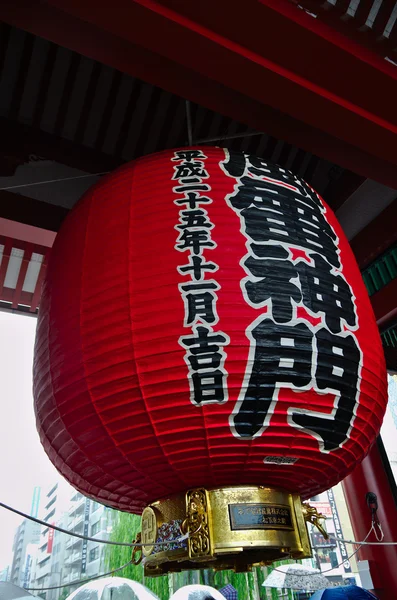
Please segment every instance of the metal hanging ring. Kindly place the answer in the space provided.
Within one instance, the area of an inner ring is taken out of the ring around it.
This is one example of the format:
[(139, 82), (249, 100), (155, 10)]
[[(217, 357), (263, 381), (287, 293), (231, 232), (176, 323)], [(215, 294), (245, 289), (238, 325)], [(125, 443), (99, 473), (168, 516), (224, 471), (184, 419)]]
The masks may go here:
[[(142, 547), (136, 546), (132, 549), (131, 563), (135, 565), (139, 565), (142, 561), (143, 557)], [(133, 543), (140, 544), (141, 542), (141, 532), (139, 532), (136, 537)]]

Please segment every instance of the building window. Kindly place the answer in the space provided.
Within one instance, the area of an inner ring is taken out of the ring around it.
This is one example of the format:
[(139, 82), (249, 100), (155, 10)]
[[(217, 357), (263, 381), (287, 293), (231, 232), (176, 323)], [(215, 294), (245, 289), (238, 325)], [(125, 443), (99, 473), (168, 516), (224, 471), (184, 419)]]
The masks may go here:
[(90, 550), (89, 557), (89, 562), (92, 562), (98, 559), (99, 557), (99, 546), (98, 546)]
[(58, 483), (56, 484), (55, 484), (53, 488), (47, 493), (47, 497), (49, 497), (55, 492), (58, 487)]
[(100, 521), (98, 521), (92, 525), (91, 528), (91, 536), (95, 535), (96, 534), (100, 531)]
[(59, 553), (61, 548), (61, 544), (59, 541), (58, 543), (54, 545), (53, 549), (53, 553), (54, 555)]
[(48, 513), (44, 519), (44, 521), (48, 522), (55, 513), (55, 508), (49, 513)]
[(46, 511), (47, 510), (56, 502), (57, 498), (57, 497), (58, 496), (54, 495), (47, 505), (45, 507)]

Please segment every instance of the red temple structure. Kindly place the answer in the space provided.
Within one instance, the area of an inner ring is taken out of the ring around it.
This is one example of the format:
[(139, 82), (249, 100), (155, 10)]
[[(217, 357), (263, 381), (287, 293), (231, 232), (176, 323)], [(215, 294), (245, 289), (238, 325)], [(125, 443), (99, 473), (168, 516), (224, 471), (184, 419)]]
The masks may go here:
[[(388, 371), (397, 372), (397, 119), (395, 107), (397, 70), (397, 3), (387, 0), (265, 0), (188, 2), (181, 0), (114, 0), (111, 4), (76, 0), (4, 0), (0, 7), (0, 252), (0, 309), (36, 316), (50, 248), (62, 221), (84, 191), (104, 173), (136, 157), (186, 144), (217, 145), (258, 155), (294, 172), (315, 188), (335, 212), (349, 240), (367, 287), (383, 342)], [(377, 493), (380, 517), (388, 540), (397, 541), (396, 500), (384, 455), (376, 444), (367, 458), (344, 483), (356, 539), (363, 539), (370, 527), (370, 514), (365, 498), (366, 491)], [(363, 547), (358, 554), (369, 561), (375, 592), (384, 600), (397, 597), (397, 546)]]

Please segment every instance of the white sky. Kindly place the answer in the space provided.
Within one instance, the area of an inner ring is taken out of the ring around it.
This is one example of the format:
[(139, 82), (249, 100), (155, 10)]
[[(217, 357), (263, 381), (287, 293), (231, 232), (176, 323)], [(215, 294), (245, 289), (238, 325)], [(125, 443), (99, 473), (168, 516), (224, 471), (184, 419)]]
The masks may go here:
[[(36, 429), (33, 409), (32, 386), (32, 365), (36, 318), (0, 312), (0, 500), (25, 512), (30, 512), (33, 489), (36, 485), (43, 486), (42, 494), (60, 477), (42, 448)], [(23, 519), (0, 507), (0, 571), (12, 562), (12, 546), (15, 529)]]

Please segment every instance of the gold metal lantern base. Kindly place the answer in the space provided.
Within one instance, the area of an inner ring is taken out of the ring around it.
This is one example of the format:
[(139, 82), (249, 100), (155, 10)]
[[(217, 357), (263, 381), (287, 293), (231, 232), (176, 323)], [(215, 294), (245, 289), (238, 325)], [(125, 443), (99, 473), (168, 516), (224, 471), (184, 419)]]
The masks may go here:
[[(311, 557), (311, 548), (306, 524), (309, 520), (318, 527), (323, 535), (327, 535), (320, 522), (324, 517), (307, 504), (303, 504), (299, 495), (266, 487), (236, 486), (212, 489), (196, 488), (179, 495), (157, 501), (144, 509), (142, 516), (142, 554), (146, 576), (156, 576), (184, 570), (211, 568), (217, 570), (232, 569), (237, 572), (247, 571), (257, 564), (269, 564), (276, 560), (291, 558), (298, 559)], [(134, 562), (140, 562), (135, 551), (134, 551)]]

